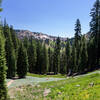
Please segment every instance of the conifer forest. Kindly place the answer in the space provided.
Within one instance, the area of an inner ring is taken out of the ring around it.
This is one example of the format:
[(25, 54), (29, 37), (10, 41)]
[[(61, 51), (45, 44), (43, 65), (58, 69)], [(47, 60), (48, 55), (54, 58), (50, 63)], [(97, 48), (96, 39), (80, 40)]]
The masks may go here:
[[(17, 77), (19, 80), (23, 79), (27, 79), (27, 75), (29, 74), (35, 76), (33, 75), (37, 75), (41, 76), (44, 75), (48, 76), (48, 75), (53, 77), (58, 75), (65, 76), (67, 82), (67, 77), (73, 77), (87, 74), (88, 72), (90, 73), (96, 70), (100, 70), (100, 0), (95, 0), (95, 1), (89, 15), (91, 17), (90, 22), (89, 24), (90, 28), (87, 33), (83, 34), (82, 31), (81, 19), (76, 19), (75, 23), (73, 23), (74, 25), (74, 37), (72, 38), (68, 38), (67, 37), (65, 41), (62, 41), (59, 35), (54, 41), (48, 40), (43, 40), (37, 39), (32, 36), (26, 36), (22, 38), (19, 38), (12, 24), (10, 26), (6, 19), (2, 19), (2, 17), (0, 14), (0, 100), (10, 100), (9, 91), (6, 80), (13, 80)], [(33, 99), (27, 98), (29, 99), (22, 99), (23, 97), (19, 99), (18, 98), (12, 99), (11, 100), (62, 100), (100, 100), (100, 93), (97, 97), (97, 99), (75, 99), (75, 97), (69, 99), (65, 96), (56, 98), (57, 97), (53, 98), (53, 94), (51, 93), (52, 94), (47, 97), (47, 99), (42, 97)], [(3, 0), (0, 0), (0, 13), (3, 12), (2, 4)], [(63, 95), (63, 92), (58, 92), (57, 96), (58, 95)], [(100, 75), (99, 78), (99, 88), (100, 90)], [(71, 82), (74, 83), (74, 82), (75, 81)], [(91, 84), (94, 85), (94, 84), (96, 83)], [(63, 98), (66, 97), (65, 99)]]

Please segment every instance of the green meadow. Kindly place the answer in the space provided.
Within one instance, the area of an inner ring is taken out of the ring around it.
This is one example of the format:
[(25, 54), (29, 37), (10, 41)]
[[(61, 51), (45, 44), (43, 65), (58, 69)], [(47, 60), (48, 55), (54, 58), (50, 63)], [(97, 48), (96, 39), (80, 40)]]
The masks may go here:
[[(9, 94), (11, 98), (11, 100), (100, 100), (100, 74), (98, 70), (97, 72), (93, 72), (88, 74), (74, 77), (69, 77), (65, 79), (56, 81), (46, 82), (42, 82), (41, 84), (41, 82), (37, 84), (33, 84), (35, 83), (28, 85), (23, 85), (16, 87), (10, 88), (9, 90)], [(33, 75), (34, 77), (34, 74)], [(41, 79), (42, 81), (42, 78)]]

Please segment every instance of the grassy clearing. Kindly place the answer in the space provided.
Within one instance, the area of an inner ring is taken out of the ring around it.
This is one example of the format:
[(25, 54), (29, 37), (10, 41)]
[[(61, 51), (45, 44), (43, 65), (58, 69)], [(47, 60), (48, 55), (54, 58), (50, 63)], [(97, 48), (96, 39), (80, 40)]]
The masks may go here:
[(66, 75), (56, 74), (58, 75), (43, 75), (35, 74), (27, 73), (27, 76), (37, 77), (42, 78), (48, 77), (49, 79), (49, 77), (58, 78), (66, 78)]
[(99, 73), (95, 73), (90, 75), (79, 77), (69, 78), (69, 79), (52, 82), (40, 83), (39, 84), (34, 86), (30, 85), (22, 86), (15, 88), (13, 88), (9, 89), (9, 93), (12, 98), (16, 98), (14, 99), (10, 99), (13, 100), (100, 100), (100, 75)]
[[(37, 77), (27, 76), (25, 77), (27, 78), (19, 79), (14, 80), (12, 84), (7, 87), (9, 88), (16, 87), (24, 85), (35, 85), (41, 83), (53, 81), (63, 80), (67, 78), (58, 78), (48, 77), (50, 78), (46, 77), (41, 78)], [(8, 82), (9, 82), (9, 81), (8, 80)]]

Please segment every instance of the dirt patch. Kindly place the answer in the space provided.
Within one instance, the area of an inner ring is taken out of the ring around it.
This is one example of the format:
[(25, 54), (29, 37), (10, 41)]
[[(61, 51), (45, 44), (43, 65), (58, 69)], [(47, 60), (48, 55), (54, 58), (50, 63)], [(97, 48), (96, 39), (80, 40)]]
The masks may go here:
[(45, 89), (43, 93), (44, 97), (48, 95), (51, 91), (50, 89)]
[(14, 81), (15, 80), (11, 80), (11, 81), (7, 83), (7, 87), (9, 87)]

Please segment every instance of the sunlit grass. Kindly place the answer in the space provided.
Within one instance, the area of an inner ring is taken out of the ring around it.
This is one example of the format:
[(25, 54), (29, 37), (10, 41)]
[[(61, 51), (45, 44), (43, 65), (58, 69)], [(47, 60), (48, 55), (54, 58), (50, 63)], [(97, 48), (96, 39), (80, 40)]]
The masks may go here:
[(27, 73), (27, 76), (37, 77), (41, 78), (45, 77), (49, 77), (60, 78), (66, 78), (66, 75), (59, 74), (55, 75), (48, 75), (44, 74), (46, 75), (41, 75), (37, 74)]
[[(15, 88), (13, 88), (9, 90), (9, 94), (13, 97), (14, 97), (16, 98), (11, 100), (100, 100), (100, 75), (99, 73), (95, 73), (87, 76), (79, 77), (70, 78), (65, 80), (63, 80), (52, 82), (40, 83), (34, 86), (30, 85), (23, 86)], [(45, 89), (49, 89), (50, 91), (51, 92), (46, 95), (48, 96), (44, 96), (44, 93)], [(10, 93), (13, 92), (13, 94)]]

